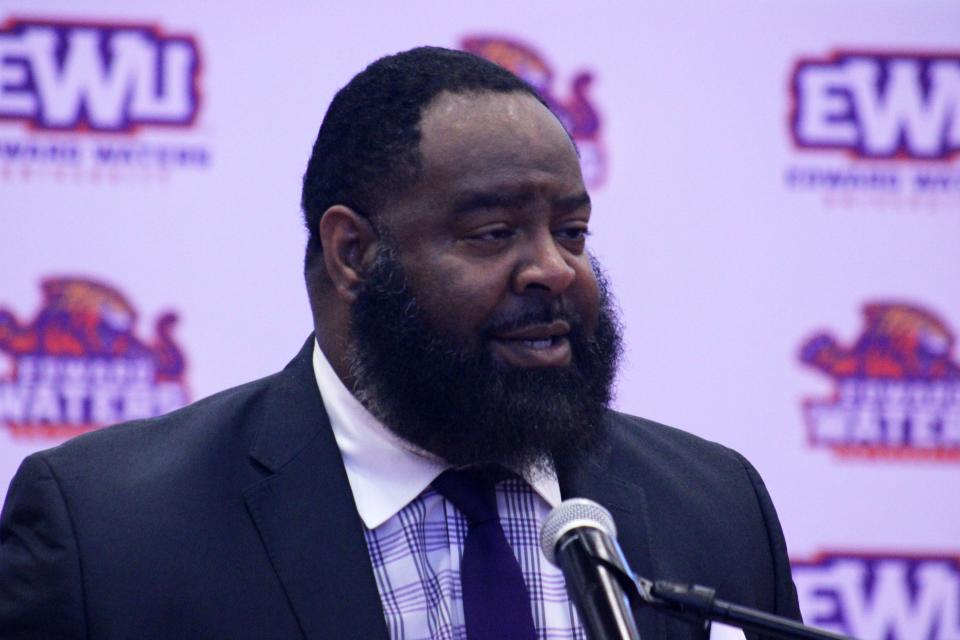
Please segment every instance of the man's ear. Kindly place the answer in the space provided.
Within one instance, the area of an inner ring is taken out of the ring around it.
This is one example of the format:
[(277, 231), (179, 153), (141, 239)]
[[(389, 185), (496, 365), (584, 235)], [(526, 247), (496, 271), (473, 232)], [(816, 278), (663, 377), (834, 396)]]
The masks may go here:
[(367, 218), (349, 207), (342, 205), (334, 205), (325, 211), (319, 222), (319, 233), (326, 269), (338, 296), (348, 303), (355, 301), (358, 286), (363, 282), (367, 269), (375, 258), (378, 236), (373, 226)]

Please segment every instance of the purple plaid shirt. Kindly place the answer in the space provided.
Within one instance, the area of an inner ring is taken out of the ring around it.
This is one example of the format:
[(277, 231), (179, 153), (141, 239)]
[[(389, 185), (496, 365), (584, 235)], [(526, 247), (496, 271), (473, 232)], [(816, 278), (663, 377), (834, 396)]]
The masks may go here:
[[(460, 577), (460, 564), (468, 523), (459, 511), (429, 486), (393, 517), (374, 529), (366, 529), (366, 539), (391, 639), (419, 640), (424, 639), (466, 640)], [(507, 479), (497, 484), (498, 511), (505, 535), (520, 565), (531, 600), (532, 613), (538, 639), (585, 639), (566, 591), (562, 573), (542, 556), (538, 541), (540, 524), (550, 509), (543, 498), (521, 479)]]
[[(448, 465), (411, 448), (378, 422), (341, 382), (317, 344), (313, 359), (315, 376), (343, 461), (350, 487), (361, 518), (390, 637), (395, 640), (466, 639), (459, 568), (467, 526), (464, 516), (429, 485)], [(540, 476), (529, 483), (516, 477), (497, 484), (498, 511), (505, 536), (519, 562), (530, 596), (533, 617), (538, 639), (585, 639), (567, 595), (562, 572), (542, 556), (538, 542), (540, 526), (552, 507), (561, 500), (556, 477)]]
[[(342, 383), (316, 344), (313, 361), (316, 379), (344, 465), (353, 496), (365, 528), (365, 536), (390, 636), (393, 640), (466, 639), (459, 568), (467, 526), (465, 518), (429, 485), (448, 466), (422, 452), (415, 452), (377, 421)], [(568, 598), (562, 573), (542, 556), (538, 542), (539, 529), (552, 507), (561, 500), (557, 478), (543, 475), (528, 482), (517, 478), (497, 483), (498, 510), (505, 536), (518, 560), (531, 600), (532, 613), (538, 639), (584, 639), (585, 635)], [(711, 640), (745, 640), (741, 631), (714, 623)]]

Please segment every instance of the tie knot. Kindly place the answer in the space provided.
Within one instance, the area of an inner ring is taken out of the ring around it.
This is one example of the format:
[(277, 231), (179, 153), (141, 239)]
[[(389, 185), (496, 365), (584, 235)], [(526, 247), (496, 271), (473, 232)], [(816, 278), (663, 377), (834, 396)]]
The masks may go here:
[(464, 514), (470, 525), (475, 525), (498, 518), (495, 489), (496, 482), (505, 477), (508, 473), (500, 467), (491, 466), (463, 469), (450, 469), (444, 472), (433, 481), (434, 488)]

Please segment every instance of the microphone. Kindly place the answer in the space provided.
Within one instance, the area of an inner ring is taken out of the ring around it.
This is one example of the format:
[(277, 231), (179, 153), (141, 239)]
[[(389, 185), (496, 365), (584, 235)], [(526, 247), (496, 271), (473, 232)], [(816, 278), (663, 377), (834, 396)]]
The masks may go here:
[(616, 528), (610, 513), (600, 505), (588, 499), (574, 498), (565, 501), (551, 511), (541, 529), (540, 542), (543, 553), (552, 564), (560, 567), (565, 577), (567, 588), (590, 640), (605, 640), (609, 638), (639, 639), (631, 606), (631, 596), (637, 599), (635, 603), (690, 622), (708, 623), (716, 621), (777, 638), (813, 640), (855, 640), (850, 637), (806, 626), (794, 620), (717, 599), (714, 590), (708, 587), (663, 581), (654, 582), (633, 574), (616, 541)]
[(586, 499), (574, 498), (565, 501), (551, 511), (541, 529), (540, 542), (542, 551), (548, 560), (562, 570), (567, 588), (590, 640), (624, 639), (640, 640), (629, 599), (622, 588), (616, 572), (605, 564), (597, 562), (598, 558), (624, 571), (621, 575), (632, 575), (616, 541), (616, 528), (611, 514), (597, 503)]

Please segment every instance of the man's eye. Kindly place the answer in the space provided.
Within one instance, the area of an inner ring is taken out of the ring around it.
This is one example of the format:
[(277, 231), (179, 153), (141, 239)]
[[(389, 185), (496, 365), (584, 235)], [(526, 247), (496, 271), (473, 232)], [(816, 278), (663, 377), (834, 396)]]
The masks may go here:
[(481, 230), (469, 235), (470, 239), (491, 241), (504, 240), (511, 238), (515, 233), (513, 229), (507, 228), (493, 228), (491, 229)]
[(587, 227), (571, 227), (563, 228), (555, 232), (558, 237), (565, 240), (584, 240), (590, 233)]

